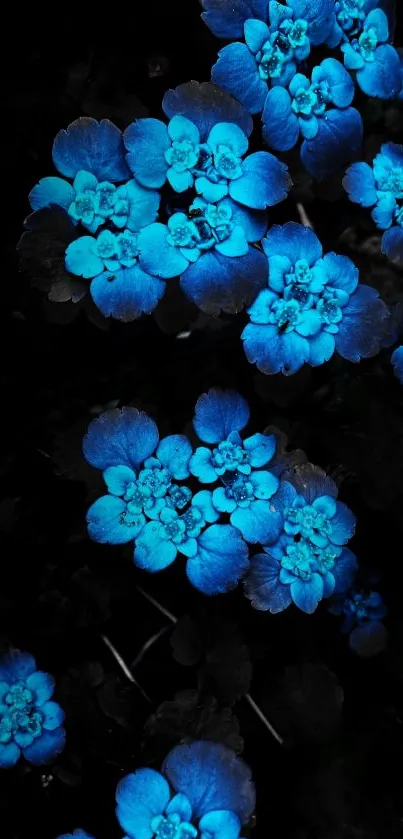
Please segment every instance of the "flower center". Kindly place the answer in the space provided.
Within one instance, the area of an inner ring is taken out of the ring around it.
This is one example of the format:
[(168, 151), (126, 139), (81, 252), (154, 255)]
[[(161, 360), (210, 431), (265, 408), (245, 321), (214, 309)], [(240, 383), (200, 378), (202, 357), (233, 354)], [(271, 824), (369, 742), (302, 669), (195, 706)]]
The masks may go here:
[(375, 60), (375, 52), (378, 42), (377, 32), (374, 28), (370, 28), (361, 34), (358, 40), (358, 44), (359, 50), (361, 54), (365, 61), (372, 62)]
[(269, 42), (266, 42), (263, 46), (261, 53), (258, 53), (257, 58), (260, 77), (267, 82), (270, 79), (278, 78), (281, 75), (286, 58), (281, 50), (277, 45), (275, 46)]
[(220, 145), (214, 155), (214, 165), (217, 172), (223, 177), (227, 179), (234, 179), (239, 177), (242, 175), (242, 171), (240, 167), (240, 158), (235, 155), (230, 148), (224, 145)]
[(166, 816), (160, 815), (153, 818), (151, 822), (151, 830), (156, 839), (196, 839), (198, 832), (194, 826), (187, 822), (182, 822), (178, 813), (173, 813)]
[(169, 496), (174, 507), (178, 509), (183, 509), (190, 500), (192, 496), (191, 490), (185, 486), (172, 485), (169, 489)]
[(295, 507), (288, 508), (284, 513), (286, 519), (297, 528), (303, 537), (308, 539), (318, 534), (327, 538), (331, 535), (331, 525), (326, 515), (311, 505), (307, 505), (301, 508)]
[(116, 235), (107, 230), (101, 232), (96, 241), (95, 249), (99, 257), (104, 260), (107, 267), (112, 268), (107, 263), (111, 261), (115, 263), (114, 267), (122, 266), (125, 267), (132, 267), (137, 261), (139, 251), (137, 245), (137, 235), (128, 230), (124, 230), (123, 232)]
[(180, 141), (173, 141), (171, 147), (165, 153), (165, 158), (168, 164), (177, 172), (184, 172), (193, 168), (197, 165), (199, 158), (199, 147), (188, 140), (182, 140)]
[(317, 310), (326, 324), (333, 324), (339, 322), (342, 317), (341, 309), (336, 298), (330, 296), (326, 298), (319, 299), (317, 303)]
[(29, 735), (34, 739), (40, 736), (42, 732), (43, 717), (40, 711), (34, 706), (34, 694), (22, 683), (18, 683), (11, 686), (4, 699), (7, 709), (0, 718), (0, 743), (4, 744), (10, 742), (17, 735), (22, 734)]
[(227, 472), (234, 473), (240, 471), (244, 474), (250, 474), (251, 468), (249, 462), (249, 456), (247, 451), (241, 446), (228, 441), (222, 441), (212, 452), (212, 463), (217, 475), (222, 475)]
[(284, 300), (280, 299), (274, 301), (272, 305), (270, 321), (278, 325), (277, 326), (280, 332), (289, 332), (293, 330), (300, 320), (301, 314), (301, 305), (296, 299)]
[(168, 242), (177, 247), (190, 248), (197, 248), (201, 250), (208, 250), (229, 237), (234, 227), (232, 220), (232, 211), (229, 207), (211, 204), (206, 204), (202, 207), (192, 205), (189, 209), (188, 216), (183, 213), (174, 214), (169, 220), (168, 224), (169, 232), (167, 238)]
[(356, 34), (361, 27), (362, 22), (365, 18), (364, 5), (365, 0), (336, 0), (335, 7), (337, 21), (339, 25), (343, 30), (348, 31), (352, 34)]
[(238, 506), (243, 507), (247, 507), (254, 498), (253, 485), (242, 476), (237, 478), (234, 482), (227, 485), (225, 492), (226, 492), (227, 497), (234, 499)]
[(315, 558), (310, 548), (301, 542), (296, 544), (287, 546), (286, 553), (281, 560), (281, 566), (295, 576), (303, 580), (309, 580), (312, 576), (312, 574), (315, 569)]

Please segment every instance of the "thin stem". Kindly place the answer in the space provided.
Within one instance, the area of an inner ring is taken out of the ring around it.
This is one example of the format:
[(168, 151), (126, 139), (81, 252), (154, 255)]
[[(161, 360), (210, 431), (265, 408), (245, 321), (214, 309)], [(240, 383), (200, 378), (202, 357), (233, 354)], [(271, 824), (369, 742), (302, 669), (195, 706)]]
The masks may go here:
[(133, 662), (131, 666), (132, 670), (136, 668), (144, 656), (146, 652), (150, 649), (152, 645), (158, 641), (161, 636), (165, 634), (170, 627), (169, 626), (165, 626), (146, 641)]
[(306, 212), (305, 208), (302, 203), (297, 203), (296, 206), (298, 212), (300, 217), (300, 219), (303, 225), (312, 229), (313, 229), (313, 225), (308, 216)]
[(119, 665), (126, 677), (131, 683), (135, 684), (138, 689), (146, 700), (151, 704), (151, 700), (141, 686), (136, 680), (125, 662), (120, 654), (116, 649), (110, 640), (106, 635), (102, 634), (100, 636), (103, 641), (112, 654), (115, 659)]
[(174, 624), (178, 623), (178, 618), (175, 616), (167, 609), (148, 593), (141, 588), (142, 587), (137, 586), (137, 590), (153, 605), (163, 614)]
[(249, 704), (256, 714), (280, 745), (282, 745), (284, 741), (276, 731), (267, 719), (259, 707), (252, 698), (250, 694), (246, 694), (245, 698)]

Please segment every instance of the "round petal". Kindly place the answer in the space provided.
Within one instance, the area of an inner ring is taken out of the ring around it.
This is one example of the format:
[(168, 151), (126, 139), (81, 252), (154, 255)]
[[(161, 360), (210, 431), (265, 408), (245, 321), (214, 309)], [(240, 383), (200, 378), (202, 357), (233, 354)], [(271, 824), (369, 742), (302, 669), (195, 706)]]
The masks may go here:
[(65, 717), (63, 709), (55, 702), (51, 702), (47, 701), (42, 705), (41, 710), (44, 716), (43, 724), (44, 730), (53, 731), (58, 728), (63, 724)]
[(213, 524), (204, 531), (198, 539), (198, 554), (187, 561), (186, 571), (189, 581), (205, 595), (214, 595), (226, 592), (234, 588), (249, 566), (248, 549), (238, 530), (230, 525), (223, 525)]
[[(272, 302), (277, 299), (277, 295), (268, 289), (263, 289), (258, 295), (253, 303), (247, 310), (249, 316), (252, 322), (258, 324), (265, 325), (269, 324)], [(272, 329), (271, 325), (269, 329)]]
[(211, 77), (214, 83), (233, 96), (252, 114), (261, 112), (264, 106), (267, 90), (267, 84), (260, 77), (256, 61), (246, 44), (235, 42), (223, 48), (218, 54), (218, 60), (212, 68)]
[(206, 814), (200, 819), (199, 828), (201, 835), (200, 839), (238, 839), (240, 833), (241, 823), (238, 817), (234, 812), (226, 810), (217, 810)]
[(113, 123), (106, 119), (98, 121), (89, 117), (80, 117), (68, 126), (67, 130), (60, 130), (54, 141), (52, 153), (54, 163), (59, 172), (67, 177), (72, 178), (81, 170), (94, 174), (99, 181), (117, 182), (126, 180), (130, 175), (125, 159), (125, 154), (122, 133)]
[(302, 311), (301, 320), (295, 327), (298, 334), (307, 337), (315, 336), (321, 329), (323, 323), (321, 315), (317, 310), (311, 309), (312, 310)]
[(392, 193), (385, 193), (381, 198), (379, 197), (376, 205), (373, 209), (371, 215), (378, 228), (383, 229), (389, 228), (392, 224), (395, 210), (397, 207), (397, 203), (395, 197)]
[(343, 255), (339, 255), (331, 252), (324, 256), (318, 266), (318, 270), (323, 271), (323, 277), (327, 282), (328, 285), (336, 289), (341, 290), (350, 295), (355, 291), (358, 285), (359, 277), (359, 271), (350, 258)]
[(158, 223), (154, 223), (141, 230), (138, 236), (137, 244), (139, 251), (139, 261), (144, 271), (157, 277), (164, 279), (168, 279), (181, 274), (188, 266), (188, 261), (182, 254), (179, 248), (170, 245), (167, 240), (168, 226)]
[(273, 155), (263, 151), (249, 155), (242, 164), (242, 177), (230, 182), (229, 193), (234, 200), (249, 207), (256, 209), (264, 209), (269, 206), (273, 206), (286, 198), (292, 184), (288, 171), (288, 167)]
[(270, 39), (270, 29), (264, 21), (257, 19), (246, 19), (244, 26), (244, 33), (245, 41), (251, 52), (255, 54), (260, 51), (264, 43)]
[[(274, 455), (276, 447), (276, 439), (274, 435), (268, 435), (257, 433), (244, 440), (244, 447), (248, 453), (251, 466), (256, 467), (260, 467), (266, 465), (271, 460)], [(267, 475), (271, 473), (263, 473)]]
[(187, 478), (189, 475), (189, 462), (192, 455), (192, 447), (186, 436), (182, 435), (171, 435), (161, 440), (156, 452), (156, 455), (161, 463), (169, 470), (173, 478), (180, 480)]
[(309, 228), (295, 222), (289, 222), (282, 226), (278, 225), (273, 225), (269, 230), (267, 236), (262, 243), (265, 252), (269, 259), (269, 267), (270, 265), (270, 256), (279, 256), (288, 258), (292, 266), (300, 259), (306, 260), (310, 266), (314, 265), (317, 260), (322, 256), (322, 246), (316, 234)]
[(317, 84), (323, 81), (328, 82), (331, 102), (337, 107), (344, 108), (350, 105), (354, 97), (355, 90), (353, 81), (350, 75), (339, 61), (333, 58), (326, 58), (321, 64), (313, 69), (312, 74), (312, 83)]
[(350, 200), (364, 207), (373, 207), (377, 202), (377, 196), (375, 180), (372, 167), (365, 163), (354, 163), (349, 167), (343, 180), (343, 184), (344, 188), (348, 194)]
[(96, 500), (89, 509), (86, 516), (89, 536), (94, 540), (100, 543), (115, 544), (124, 544), (133, 540), (142, 529), (145, 523), (145, 519), (143, 515), (131, 516), (127, 513), (127, 504), (123, 499), (110, 495), (106, 495)]
[(132, 179), (125, 186), (129, 208), (126, 226), (129, 229), (136, 232), (155, 221), (157, 215), (160, 202), (160, 196), (159, 192), (153, 189), (146, 189)]
[(240, 103), (218, 86), (209, 82), (198, 83), (194, 81), (179, 85), (175, 90), (168, 90), (164, 96), (162, 106), (166, 115), (171, 118), (176, 114), (181, 114), (193, 122), (199, 130), (201, 142), (205, 142), (211, 130), (216, 123), (224, 122), (237, 124), (248, 137), (253, 129), (252, 119)]
[(330, 34), (334, 25), (334, 0), (287, 0), (287, 5), (293, 10), (295, 18), (302, 18), (308, 22), (308, 30), (310, 43), (315, 46), (324, 42)]
[(146, 524), (140, 535), (136, 540), (134, 554), (134, 561), (135, 565), (152, 573), (160, 571), (168, 567), (175, 559), (177, 555), (177, 548), (171, 541), (161, 538), (161, 521), (151, 521)]
[(36, 663), (34, 657), (28, 653), (19, 651), (15, 649), (3, 655), (0, 659), (0, 681), (10, 684), (15, 681), (24, 680), (36, 671)]
[(230, 148), (233, 153), (238, 157), (242, 157), (248, 151), (248, 138), (239, 126), (233, 123), (222, 122), (215, 125), (210, 132), (207, 142), (208, 146), (215, 152), (220, 144)]
[(160, 187), (165, 183), (168, 166), (165, 157), (165, 152), (171, 145), (166, 125), (160, 120), (144, 118), (131, 123), (124, 132), (124, 143), (128, 152), (127, 157), (127, 162), (139, 183), (146, 187), (156, 188)]
[(401, 227), (395, 226), (386, 231), (383, 235), (382, 240), (382, 252), (386, 254), (389, 259), (394, 262), (403, 262), (403, 228)]
[(164, 762), (162, 770), (175, 790), (184, 793), (190, 801), (194, 817), (201, 818), (207, 813), (223, 810), (228, 810), (237, 815), (241, 823), (246, 823), (254, 811), (255, 803), (255, 790), (252, 782), (250, 769), (241, 759), (237, 758), (234, 752), (223, 745), (205, 740), (177, 746), (171, 751)]
[(148, 314), (153, 311), (164, 294), (166, 289), (165, 283), (142, 270), (138, 264), (130, 268), (122, 268), (116, 271), (104, 271), (94, 278), (90, 286), (90, 292), (95, 304), (105, 317), (112, 317), (123, 322), (130, 322), (138, 318), (143, 314)]
[(96, 240), (90, 236), (84, 236), (75, 240), (68, 245), (65, 255), (65, 264), (68, 271), (78, 276), (84, 277), (86, 279), (91, 279), (104, 271), (104, 261), (99, 257), (95, 251)]
[(309, 358), (309, 341), (295, 332), (281, 333), (274, 327), (251, 323), (246, 326), (241, 335), (244, 345), (244, 350), (249, 363), (255, 363), (261, 372), (271, 374), (282, 372), (286, 375), (290, 375), (296, 372)]
[(237, 509), (237, 505), (236, 501), (228, 496), (224, 487), (219, 487), (213, 491), (213, 503), (216, 509), (221, 513), (232, 513)]
[(71, 185), (66, 181), (57, 177), (45, 177), (32, 189), (28, 196), (30, 204), (33, 210), (37, 210), (41, 208), (55, 204), (62, 207), (67, 210), (75, 198), (75, 191)]
[(386, 304), (380, 299), (377, 290), (365, 285), (359, 285), (343, 310), (343, 317), (339, 325), (339, 331), (335, 337), (336, 349), (346, 359), (353, 362), (357, 362), (362, 358), (372, 357), (378, 353), (389, 319), (389, 311)]
[(311, 366), (320, 366), (331, 358), (335, 350), (335, 339), (333, 335), (326, 332), (323, 332), (318, 335), (311, 337), (309, 341), (309, 356), (308, 361)]
[(83, 440), (83, 448), (84, 456), (91, 465), (103, 470), (110, 466), (125, 465), (136, 469), (139, 465), (155, 451), (158, 443), (158, 430), (154, 421), (145, 413), (131, 407), (106, 411), (98, 418), (92, 421)]
[[(242, 430), (248, 422), (250, 413), (248, 404), (244, 398), (235, 391), (213, 388), (201, 395), (196, 404), (193, 425), (198, 437), (205, 442), (216, 443), (226, 440), (230, 433)], [(205, 449), (197, 450), (205, 452), (210, 450)]]
[(253, 242), (260, 241), (267, 231), (267, 213), (264, 211), (247, 208), (226, 197), (221, 202), (220, 207), (228, 207), (231, 211), (231, 220), (234, 225), (240, 226), (244, 229), (245, 236), (248, 242)]
[(172, 141), (181, 141), (186, 140), (194, 145), (198, 145), (200, 141), (200, 134), (198, 128), (192, 121), (181, 115), (175, 115), (170, 121), (168, 127), (168, 134)]
[(266, 99), (262, 117), (263, 125), (262, 131), (264, 139), (269, 147), (279, 151), (286, 151), (292, 149), (298, 141), (300, 130), (298, 118), (291, 108), (292, 100), (288, 91), (284, 87), (276, 86), (269, 90)]
[(306, 613), (311, 614), (316, 610), (319, 600), (321, 600), (323, 596), (323, 580), (321, 576), (314, 573), (309, 581), (304, 581), (297, 579), (293, 582), (291, 584), (290, 588), (292, 599), (296, 606)]
[(376, 48), (375, 53), (375, 60), (370, 62), (366, 61), (363, 68), (357, 71), (357, 82), (364, 93), (369, 96), (377, 97), (381, 99), (391, 99), (395, 98), (401, 87), (400, 62), (399, 56), (395, 48), (387, 43)]
[(52, 762), (63, 749), (65, 745), (66, 736), (64, 728), (59, 727), (52, 731), (43, 731), (42, 736), (37, 739), (29, 746), (23, 749), (23, 754), (26, 760), (35, 765), (39, 765)]
[(131, 839), (152, 839), (153, 833), (151, 826), (152, 818), (163, 813), (170, 799), (170, 792), (168, 783), (161, 774), (152, 769), (142, 768), (133, 773), (126, 776), (118, 785), (116, 793), (116, 800), (117, 804), (116, 815), (121, 826)]
[(354, 535), (356, 519), (351, 510), (344, 504), (340, 502), (337, 502), (335, 515), (331, 518), (331, 542), (336, 545), (343, 545)]
[(13, 742), (6, 744), (0, 744), (0, 768), (7, 769), (5, 768), (10, 768), (16, 764), (19, 759), (21, 753), (20, 748)]
[(265, 611), (269, 611), (274, 614), (281, 612), (291, 604), (292, 600), (289, 587), (284, 585), (280, 582), (279, 575), (281, 567), (279, 561), (269, 554), (259, 554), (251, 557), (250, 569), (245, 581), (245, 594), (251, 601), (252, 607), (258, 610)]
[(272, 511), (269, 502), (265, 500), (257, 500), (251, 502), (247, 508), (237, 508), (231, 515), (231, 524), (238, 528), (246, 541), (250, 543), (271, 544), (275, 542), (280, 535), (282, 529), (283, 521), (281, 514)]
[(116, 496), (120, 496), (124, 495), (127, 489), (128, 485), (135, 481), (136, 477), (135, 472), (130, 467), (124, 466), (111, 466), (104, 471), (103, 476), (108, 492)]
[(207, 447), (198, 447), (192, 456), (189, 463), (189, 467), (191, 474), (198, 478), (201, 483), (212, 483), (216, 481), (217, 477), (216, 471), (211, 464), (212, 453)]
[(263, 253), (257, 249), (249, 248), (248, 253), (236, 258), (222, 256), (215, 250), (203, 255), (183, 273), (180, 283), (181, 287), (188, 298), (198, 305), (206, 314), (217, 315), (222, 311), (232, 314), (237, 313), (246, 305), (250, 304), (260, 290), (267, 284), (267, 261)]
[(340, 168), (344, 166), (358, 155), (362, 145), (363, 127), (361, 116), (357, 110), (351, 107), (343, 110), (331, 109), (326, 114), (326, 118), (319, 120), (319, 128), (316, 137), (311, 140), (304, 140), (301, 149), (301, 159), (306, 169), (314, 178), (321, 180), (333, 174)]
[(215, 522), (219, 518), (219, 514), (215, 508), (213, 501), (213, 493), (208, 490), (201, 490), (193, 496), (192, 502), (192, 506), (197, 508), (201, 511), (205, 521), (211, 523)]
[(192, 810), (191, 805), (186, 795), (179, 793), (173, 797), (166, 808), (165, 811), (168, 815), (172, 813), (176, 813), (180, 815), (182, 821), (190, 823), (192, 815)]
[(26, 680), (26, 686), (34, 693), (36, 706), (40, 707), (50, 699), (53, 694), (55, 685), (55, 681), (52, 675), (41, 671), (37, 671), (30, 674)]
[(249, 480), (253, 487), (255, 497), (262, 500), (266, 500), (272, 497), (277, 490), (279, 485), (279, 480), (275, 475), (267, 471), (253, 471), (250, 476)]
[(249, 249), (247, 240), (242, 226), (236, 225), (232, 230), (228, 238), (222, 242), (217, 243), (215, 246), (215, 250), (222, 255), (235, 258), (243, 256), (248, 253)]

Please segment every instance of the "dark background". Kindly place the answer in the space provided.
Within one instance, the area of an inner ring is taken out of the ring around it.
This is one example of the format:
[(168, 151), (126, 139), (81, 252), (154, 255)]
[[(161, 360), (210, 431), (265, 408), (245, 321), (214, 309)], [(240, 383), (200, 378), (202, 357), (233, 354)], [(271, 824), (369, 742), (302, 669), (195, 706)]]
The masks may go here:
[[(219, 45), (200, 19), (198, 0), (165, 3), (149, 0), (139, 12), (120, 8), (58, 9), (46, 15), (14, 9), (2, 39), (11, 43), (3, 53), (2, 205), (3, 209), (1, 365), (2, 404), (0, 536), (1, 540), (0, 641), (34, 653), (40, 668), (56, 675), (58, 700), (66, 711), (67, 746), (54, 768), (35, 769), (23, 763), (0, 774), (0, 834), (7, 839), (51, 839), (80, 825), (99, 839), (113, 839), (122, 833), (114, 817), (114, 790), (122, 775), (144, 764), (158, 767), (170, 747), (184, 737), (213, 737), (240, 751), (251, 766), (258, 790), (255, 837), (280, 836), (284, 839), (396, 839), (403, 835), (403, 686), (402, 618), (403, 390), (390, 368), (390, 350), (356, 366), (336, 358), (318, 370), (305, 369), (289, 379), (262, 376), (246, 362), (239, 337), (245, 316), (212, 320), (197, 315), (173, 287), (155, 316), (130, 324), (107, 322), (70, 304), (50, 305), (18, 270), (15, 249), (28, 211), (27, 194), (39, 178), (52, 173), (51, 148), (56, 132), (81, 115), (112, 118), (123, 129), (135, 116), (159, 116), (164, 91), (190, 79), (207, 80)], [(239, 590), (225, 597), (207, 599), (188, 586), (182, 561), (153, 578), (133, 568), (129, 548), (102, 547), (88, 541), (84, 511), (101, 490), (99, 475), (82, 461), (81, 440), (89, 421), (108, 405), (133, 404), (148, 411), (158, 422), (161, 435), (186, 430), (198, 395), (213, 385), (238, 388), (251, 402), (251, 432), (275, 424), (288, 435), (290, 448), (301, 448), (339, 482), (341, 499), (351, 506), (359, 521), (353, 542), (366, 584), (380, 590), (388, 607), (389, 648), (376, 658), (358, 659), (323, 603), (311, 618), (293, 609), (275, 617), (253, 611)], [(293, 157), (291, 172), (297, 188), (284, 205), (271, 211), (271, 221), (299, 220), (295, 202), (301, 199), (325, 248), (349, 254), (361, 269), (361, 280), (377, 287), (391, 306), (403, 298), (403, 274), (379, 255), (379, 239), (366, 214), (347, 202), (336, 181), (314, 189)], [(401, 140), (402, 115), (396, 105), (359, 100), (366, 124), (366, 153), (371, 157), (384, 139)], [(143, 692), (128, 682), (101, 637), (105, 633), (130, 666), (149, 638), (164, 628), (164, 632), (133, 670)], [(285, 740), (282, 747), (272, 738), (243, 696), (249, 691)], [(181, 620), (176, 629), (136, 588), (142, 587)], [(176, 333), (191, 329), (189, 338), (177, 340)]]

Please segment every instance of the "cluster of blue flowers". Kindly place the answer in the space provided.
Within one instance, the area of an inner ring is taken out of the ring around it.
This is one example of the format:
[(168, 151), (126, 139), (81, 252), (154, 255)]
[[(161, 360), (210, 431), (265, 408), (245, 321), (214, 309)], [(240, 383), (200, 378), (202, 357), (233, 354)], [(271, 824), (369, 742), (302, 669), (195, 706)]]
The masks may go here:
[(37, 670), (35, 659), (28, 653), (15, 650), (0, 658), (0, 768), (9, 768), (15, 765), (21, 756), (31, 763), (37, 765), (51, 762), (63, 749), (65, 744), (64, 713), (60, 706), (51, 700), (54, 690), (54, 680), (51, 675)]
[[(166, 758), (160, 772), (150, 768), (142, 768), (124, 777), (118, 786), (116, 794), (116, 816), (128, 839), (239, 839), (243, 825), (249, 822), (255, 808), (255, 790), (249, 767), (230, 749), (220, 744), (205, 740), (180, 745), (173, 748)], [(80, 828), (69, 834), (65, 834), (57, 839), (93, 839), (90, 835)]]
[[(113, 409), (92, 422), (84, 440), (84, 453), (89, 463), (102, 470), (108, 493), (94, 502), (87, 514), (89, 536), (98, 542), (113, 544), (134, 543), (133, 560), (138, 567), (154, 573), (167, 568), (180, 553), (187, 557), (186, 572), (190, 583), (208, 596), (228, 592), (246, 575), (246, 592), (255, 607), (278, 612), (293, 602), (306, 613), (313, 612), (322, 598), (346, 589), (350, 585), (356, 565), (355, 557), (345, 546), (354, 533), (355, 518), (349, 509), (336, 500), (337, 488), (320, 470), (305, 471), (299, 475), (287, 472), (287, 458), (277, 451), (276, 435), (256, 433), (243, 439), (240, 434), (249, 421), (249, 408), (245, 400), (234, 391), (213, 389), (198, 399), (193, 423), (196, 434), (203, 444), (194, 450), (185, 435), (171, 435), (159, 441), (158, 430), (151, 418), (133, 408)], [(265, 553), (249, 558), (250, 546), (261, 545)]]

